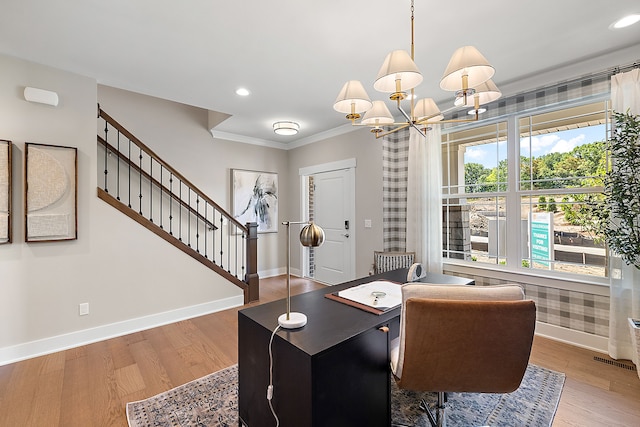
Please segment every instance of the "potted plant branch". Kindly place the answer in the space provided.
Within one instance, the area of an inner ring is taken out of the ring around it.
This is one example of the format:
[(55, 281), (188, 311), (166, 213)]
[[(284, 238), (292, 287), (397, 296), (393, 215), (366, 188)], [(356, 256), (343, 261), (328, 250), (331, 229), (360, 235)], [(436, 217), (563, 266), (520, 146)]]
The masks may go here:
[(607, 173), (605, 180), (605, 195), (604, 204), (598, 214), (604, 216), (608, 221), (602, 221), (603, 233), (609, 247), (628, 264), (640, 269), (640, 116), (627, 113), (614, 112), (615, 128), (610, 141), (610, 154), (612, 161), (612, 167)]

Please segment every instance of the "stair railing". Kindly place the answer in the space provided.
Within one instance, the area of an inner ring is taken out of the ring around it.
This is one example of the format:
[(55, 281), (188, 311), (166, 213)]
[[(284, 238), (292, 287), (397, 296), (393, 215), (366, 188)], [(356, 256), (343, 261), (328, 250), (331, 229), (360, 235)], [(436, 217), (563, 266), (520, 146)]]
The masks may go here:
[(102, 177), (98, 177), (98, 196), (164, 239), (243, 289), (245, 302), (259, 300), (259, 278), (257, 272), (257, 223), (243, 225), (178, 172), (98, 106), (99, 132), (98, 136), (99, 150), (99, 160), (104, 167)]

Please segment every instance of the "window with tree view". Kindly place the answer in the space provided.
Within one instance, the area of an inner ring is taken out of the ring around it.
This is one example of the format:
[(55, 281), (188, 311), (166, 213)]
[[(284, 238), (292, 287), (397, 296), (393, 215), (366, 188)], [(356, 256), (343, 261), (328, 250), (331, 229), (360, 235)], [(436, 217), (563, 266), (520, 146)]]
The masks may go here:
[[(607, 252), (603, 238), (594, 232), (593, 202), (603, 198), (603, 185), (608, 163), (607, 152), (607, 112), (605, 101), (531, 115), (509, 117), (501, 122), (443, 134), (443, 215), (445, 257), (477, 263), (506, 265), (508, 269), (523, 269), (607, 277)], [(510, 125), (518, 131), (508, 132)]]

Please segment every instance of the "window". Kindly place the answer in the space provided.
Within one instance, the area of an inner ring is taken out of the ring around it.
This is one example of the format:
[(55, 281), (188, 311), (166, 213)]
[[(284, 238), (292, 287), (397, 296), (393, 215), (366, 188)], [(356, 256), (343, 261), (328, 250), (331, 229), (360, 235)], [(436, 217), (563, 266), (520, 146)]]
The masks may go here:
[(607, 166), (606, 143), (606, 105), (604, 101), (529, 115), (510, 116), (496, 123), (443, 133), (443, 244), (445, 257), (472, 263), (502, 265), (509, 269), (547, 271), (551, 273), (573, 274), (607, 277), (607, 251), (602, 238), (594, 234), (589, 213), (591, 201), (602, 198), (603, 182)]

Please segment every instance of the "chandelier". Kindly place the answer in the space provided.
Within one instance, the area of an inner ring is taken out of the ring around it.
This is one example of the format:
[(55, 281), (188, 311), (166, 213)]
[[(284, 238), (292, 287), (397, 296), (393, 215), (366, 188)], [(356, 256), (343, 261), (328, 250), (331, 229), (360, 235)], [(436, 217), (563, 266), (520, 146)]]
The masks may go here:
[[(388, 54), (378, 73), (373, 87), (378, 91), (390, 94), (389, 99), (396, 102), (397, 108), (404, 118), (405, 122), (396, 122), (384, 101), (376, 100), (372, 102), (360, 81), (352, 80), (345, 83), (334, 104), (334, 110), (346, 114), (346, 118), (355, 126), (364, 126), (371, 127), (371, 132), (378, 138), (411, 126), (418, 130), (423, 136), (433, 123), (477, 121), (481, 104), (485, 104), (500, 98), (501, 93), (491, 79), (495, 70), (481, 53), (474, 46), (465, 46), (456, 50), (452, 56), (440, 82), (440, 86), (443, 90), (455, 92), (454, 106), (441, 112), (432, 98), (421, 99), (415, 102), (414, 89), (422, 82), (423, 78), (414, 61), (414, 0), (411, 4), (411, 54), (404, 50), (396, 50)], [(458, 119), (444, 120), (444, 114), (461, 107), (472, 107), (473, 115), (467, 119)], [(410, 101), (410, 109), (408, 113), (402, 108), (401, 101), (408, 97)]]

